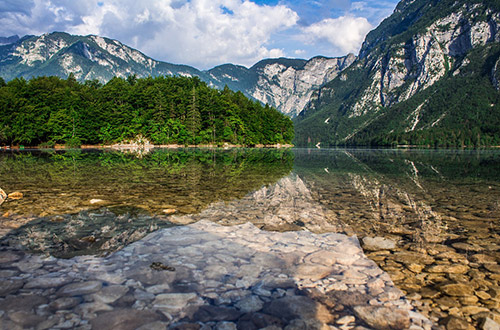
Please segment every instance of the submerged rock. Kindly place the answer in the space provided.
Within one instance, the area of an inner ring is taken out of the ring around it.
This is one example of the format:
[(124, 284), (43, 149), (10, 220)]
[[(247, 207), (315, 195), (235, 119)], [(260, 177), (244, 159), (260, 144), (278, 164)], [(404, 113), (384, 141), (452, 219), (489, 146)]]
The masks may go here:
[(381, 237), (365, 237), (362, 241), (362, 245), (365, 250), (372, 251), (387, 250), (391, 250), (395, 249), (396, 245), (395, 242), (390, 239)]
[(17, 192), (13, 192), (8, 195), (8, 198), (11, 199), (15, 200), (22, 199), (24, 197), (23, 193), (16, 191)]
[(0, 188), (0, 205), (4, 204), (3, 203), (7, 198), (7, 194)]
[(155, 312), (130, 309), (123, 309), (103, 313), (89, 321), (93, 329), (108, 330), (113, 330), (117, 329), (124, 330), (134, 330), (141, 326), (157, 321), (161, 320), (161, 316)]
[(353, 308), (356, 315), (370, 326), (376, 329), (385, 330), (391, 330), (408, 329), (410, 325), (410, 317), (408, 312), (403, 310), (395, 310), (391, 308), (378, 306), (357, 306)]

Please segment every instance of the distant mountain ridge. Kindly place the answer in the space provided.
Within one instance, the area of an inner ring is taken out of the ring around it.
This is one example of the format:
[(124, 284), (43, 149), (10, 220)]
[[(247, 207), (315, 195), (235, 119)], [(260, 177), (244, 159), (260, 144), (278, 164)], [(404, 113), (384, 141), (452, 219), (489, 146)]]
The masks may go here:
[(276, 59), (267, 59), (259, 62), (250, 68), (231, 64), (222, 65), (206, 71), (202, 71), (190, 66), (174, 64), (154, 60), (146, 55), (115, 40), (98, 36), (76, 36), (61, 32), (56, 32), (38, 36), (26, 36), (21, 39), (13, 37), (0, 39), (8, 43), (0, 46), (0, 74), (6, 81), (19, 77), (29, 78), (39, 76), (56, 76), (65, 78), (72, 73), (78, 81), (97, 79), (105, 83), (115, 76), (124, 78), (135, 73), (138, 77), (157, 76), (196, 76), (209, 85), (220, 89), (226, 85), (233, 90), (242, 92), (246, 95), (263, 103), (267, 103), (293, 118), (303, 109), (311, 95), (323, 84), (332, 79), (355, 60), (355, 56), (351, 54), (338, 58), (316, 57), (310, 60), (280, 58)]

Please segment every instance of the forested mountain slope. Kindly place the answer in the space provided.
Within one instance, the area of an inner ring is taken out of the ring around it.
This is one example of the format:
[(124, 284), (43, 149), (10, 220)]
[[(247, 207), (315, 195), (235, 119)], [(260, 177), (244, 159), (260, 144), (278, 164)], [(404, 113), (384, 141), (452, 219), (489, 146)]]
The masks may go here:
[(300, 145), (356, 145), (383, 145), (406, 144), (449, 146), (500, 144), (500, 96), (499, 92), (500, 48), (500, 3), (493, 1), (417, 0), (405, 0), (399, 3), (393, 14), (367, 35), (358, 59), (336, 78), (315, 93), (306, 107), (296, 121), (296, 143)]
[(0, 38), (0, 77), (7, 81), (21, 77), (28, 79), (41, 76), (55, 76), (65, 79), (71, 74), (79, 81), (96, 80), (104, 84), (114, 77), (126, 78), (130, 75), (135, 75), (140, 78), (163, 76), (175, 76), (198, 77), (209, 85), (222, 90), (226, 85), (234, 91), (240, 91), (249, 97), (276, 108), (291, 117), (295, 116), (303, 109), (313, 92), (325, 83), (331, 80), (354, 61), (355, 56), (351, 54), (338, 58), (316, 57), (310, 60), (281, 58), (262, 60), (250, 68), (231, 64), (226, 64), (204, 71), (185, 65), (179, 65), (155, 60), (132, 48), (127, 46), (116, 40), (93, 35), (85, 36), (77, 36), (59, 32), (55, 32), (37, 36), (26, 36), (22, 38)]

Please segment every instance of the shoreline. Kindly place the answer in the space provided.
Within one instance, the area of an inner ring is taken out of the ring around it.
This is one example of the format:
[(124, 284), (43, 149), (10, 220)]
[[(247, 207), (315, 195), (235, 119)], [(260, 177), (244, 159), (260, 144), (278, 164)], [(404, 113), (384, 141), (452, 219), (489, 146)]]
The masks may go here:
[(50, 148), (38, 146), (0, 146), (0, 150), (18, 150), (37, 149), (41, 150), (46, 149), (48, 150), (53, 149), (57, 150), (74, 149), (102, 149), (125, 150), (135, 149), (139, 150), (146, 149), (150, 150), (155, 148), (162, 149), (170, 149), (193, 148), (209, 148), (213, 149), (218, 148), (222, 148), (226, 149), (233, 148), (253, 148), (257, 149), (262, 148), (274, 148), (278, 149), (283, 148), (291, 148), (295, 146), (292, 144), (257, 144), (252, 146), (246, 145), (242, 145), (223, 143), (225, 144), (208, 144), (192, 145), (172, 144), (158, 145), (148, 144), (144, 145), (136, 144), (132, 144), (92, 145), (82, 145), (79, 147), (70, 147), (63, 145), (56, 145)]

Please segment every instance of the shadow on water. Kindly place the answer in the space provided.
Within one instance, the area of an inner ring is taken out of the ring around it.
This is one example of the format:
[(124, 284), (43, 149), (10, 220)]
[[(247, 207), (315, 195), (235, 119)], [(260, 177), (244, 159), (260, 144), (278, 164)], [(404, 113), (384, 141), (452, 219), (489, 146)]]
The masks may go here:
[[(43, 322), (46, 327), (66, 326), (99, 329), (150, 329), (156, 328), (185, 329), (311, 329), (323, 329), (331, 325), (368, 326), (376, 328), (407, 329), (411, 325), (429, 329), (430, 323), (413, 311), (389, 277), (364, 255), (356, 238), (336, 233), (319, 233), (325, 220), (323, 209), (311, 197), (300, 177), (289, 175), (238, 200), (225, 203), (214, 203), (198, 214), (172, 216), (171, 223), (188, 224), (159, 230), (107, 257), (81, 256), (69, 259), (46, 258), (8, 249), (0, 253), (0, 273), (3, 277), (0, 307), (2, 322), (7, 328), (23, 327), (30, 328)], [(289, 231), (292, 225), (310, 230)], [(262, 230), (267, 224), (280, 231)], [(248, 223), (247, 217), (255, 220)]]
[(9, 192), (15, 190), (23, 192), (25, 198), (18, 200), (7, 200), (0, 208), (0, 226), (8, 235), (0, 242), (4, 245), (20, 245), (29, 250), (51, 254), (58, 257), (71, 257), (76, 255), (109, 253), (145, 236), (149, 232), (174, 225), (168, 220), (171, 214), (184, 214), (197, 213), (213, 202), (240, 198), (264, 185), (273, 183), (290, 172), (293, 165), (293, 154), (288, 150), (188, 150), (158, 150), (138, 158), (133, 154), (124, 154), (119, 152), (73, 151), (68, 152), (42, 151), (7, 153), (1, 155), (0, 175), (2, 188)]

